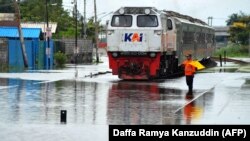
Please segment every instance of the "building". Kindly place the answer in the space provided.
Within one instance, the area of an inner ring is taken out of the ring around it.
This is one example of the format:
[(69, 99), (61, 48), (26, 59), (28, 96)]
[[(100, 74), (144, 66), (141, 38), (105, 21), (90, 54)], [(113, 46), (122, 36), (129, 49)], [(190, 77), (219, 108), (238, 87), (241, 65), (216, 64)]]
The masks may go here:
[[(5, 53), (7, 55), (0, 58), (1, 65), (7, 66), (12, 69), (13, 68), (20, 69), (24, 67), (24, 62), (20, 39), (18, 29), (19, 26), (21, 26), (25, 43), (26, 52), (28, 59), (28, 65), (29, 69), (40, 69), (47, 68), (45, 69), (53, 68), (54, 60), (53, 62), (54, 46), (52, 39), (49, 44), (46, 39), (46, 35), (47, 23), (43, 22), (39, 23), (30, 22), (24, 23), (19, 24), (16, 20), (15, 13), (0, 13), (0, 45), (1, 54)], [(49, 23), (50, 33), (47, 35), (51, 35), (56, 32), (57, 27), (57, 23)]]
[[(24, 61), (18, 29), (17, 27), (13, 27), (1, 26), (0, 29), (0, 45), (1, 55), (4, 54), (0, 59), (0, 62), (4, 64), (5, 65), (7, 65), (10, 70), (22, 70), (24, 67)], [(27, 54), (28, 64), (29, 69), (44, 69), (47, 64), (46, 63), (47, 56), (46, 55), (46, 46), (45, 41), (41, 40), (43, 36), (42, 33), (41, 28), (22, 28), (23, 38), (24, 38), (26, 54)], [(53, 53), (50, 54), (51, 65), (53, 65)], [(53, 45), (51, 40), (51, 47), (50, 49), (52, 53), (53, 51)]]
[(215, 32), (216, 47), (218, 47), (218, 48), (227, 46), (229, 39), (230, 35), (229, 30), (229, 26), (214, 26)]

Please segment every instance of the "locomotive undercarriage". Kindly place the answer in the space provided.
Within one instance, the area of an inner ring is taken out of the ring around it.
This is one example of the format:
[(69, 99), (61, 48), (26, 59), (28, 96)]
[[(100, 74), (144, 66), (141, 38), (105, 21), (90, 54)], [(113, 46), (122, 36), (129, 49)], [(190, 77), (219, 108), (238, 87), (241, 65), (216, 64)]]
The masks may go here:
[(169, 55), (163, 54), (160, 59), (160, 68), (158, 72), (158, 78), (162, 78), (174, 76), (183, 74), (183, 69), (182, 67), (178, 65), (178, 58), (175, 58), (175, 55)]
[(160, 53), (156, 53), (156, 57), (142, 56), (124, 56), (116, 57), (116, 59), (113, 58), (112, 53), (109, 53), (110, 62), (110, 66), (112, 70), (113, 75), (118, 75), (119, 78), (124, 79), (144, 80), (151, 79), (162, 78), (166, 78), (171, 76), (175, 76), (183, 73), (183, 71), (182, 67), (178, 66), (178, 59), (174, 57), (176, 56), (174, 54), (170, 55)]
[[(139, 55), (134, 52), (132, 54), (129, 52), (125, 53), (121, 52), (108, 52), (110, 68), (112, 69), (112, 74), (114, 75), (118, 75), (119, 78), (123, 79), (127, 79), (127, 80), (131, 79), (138, 80), (145, 80), (153, 78), (156, 78), (158, 74), (157, 75), (157, 70), (159, 70), (160, 64), (160, 58), (161, 54), (159, 52), (157, 53), (153, 52), (143, 53), (143, 54), (139, 52), (141, 54)], [(115, 53), (117, 53), (117, 56), (114, 57), (114, 53), (116, 55)]]
[(119, 68), (118, 73), (119, 78), (133, 79), (137, 78), (135, 79), (146, 79), (150, 78), (149, 69), (148, 65), (142, 62), (138, 61), (132, 61), (128, 62), (128, 60), (126, 63)]

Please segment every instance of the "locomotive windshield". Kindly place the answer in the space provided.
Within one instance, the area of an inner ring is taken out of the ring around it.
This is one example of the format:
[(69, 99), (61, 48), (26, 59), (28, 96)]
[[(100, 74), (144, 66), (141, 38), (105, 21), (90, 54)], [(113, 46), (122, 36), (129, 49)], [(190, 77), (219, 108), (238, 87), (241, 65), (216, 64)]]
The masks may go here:
[(116, 27), (131, 27), (132, 25), (132, 16), (130, 15), (114, 15), (112, 18), (111, 26)]
[(140, 27), (156, 27), (158, 26), (158, 22), (157, 17), (156, 15), (139, 15), (137, 18), (137, 26)]

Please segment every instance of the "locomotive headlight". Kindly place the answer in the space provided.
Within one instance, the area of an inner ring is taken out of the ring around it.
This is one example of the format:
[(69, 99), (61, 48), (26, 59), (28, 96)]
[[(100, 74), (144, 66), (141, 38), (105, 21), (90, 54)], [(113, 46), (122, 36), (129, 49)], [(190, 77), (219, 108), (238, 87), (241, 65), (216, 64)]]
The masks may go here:
[(118, 57), (118, 53), (117, 52), (113, 52), (112, 55), (114, 58)]
[(124, 8), (122, 8), (119, 10), (119, 14), (123, 15), (125, 12)]
[(154, 58), (156, 55), (156, 53), (153, 53), (153, 52), (148, 55), (152, 58)]
[(144, 12), (147, 16), (148, 15), (150, 14), (150, 9), (145, 9)]

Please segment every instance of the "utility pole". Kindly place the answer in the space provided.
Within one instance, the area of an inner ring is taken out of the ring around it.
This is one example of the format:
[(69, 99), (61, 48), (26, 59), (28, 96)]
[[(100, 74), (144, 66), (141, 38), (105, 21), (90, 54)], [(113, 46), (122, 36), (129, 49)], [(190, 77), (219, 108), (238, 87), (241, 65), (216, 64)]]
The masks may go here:
[(18, 27), (19, 36), (21, 44), (23, 59), (24, 63), (24, 67), (27, 68), (28, 68), (28, 59), (27, 57), (25, 45), (23, 35), (21, 28), (20, 18), (21, 18), (20, 14), (20, 10), (16, 0), (13, 0), (14, 4), (16, 17), (17, 17)]
[(77, 40), (78, 42), (77, 38), (78, 38), (77, 32), (77, 28), (78, 24), (77, 25), (78, 19), (77, 20), (78, 16), (77, 3), (77, 0), (74, 0), (74, 8), (73, 12), (74, 10), (73, 14), (75, 17), (74, 16), (75, 20), (75, 48), (74, 51), (75, 49), (74, 54), (75, 63), (74, 61), (75, 65), (75, 78), (79, 77), (78, 76), (77, 63), (78, 49), (78, 45)]
[(250, 58), (250, 33), (249, 31), (248, 44), (248, 55)]
[(50, 46), (50, 34), (51, 30), (49, 26), (49, 20), (48, 5), (48, 0), (45, 0), (46, 12), (46, 21), (47, 25), (46, 32), (47, 43), (46, 52), (47, 59), (46, 60), (47, 65), (46, 66), (47, 69), (50, 69), (51, 64), (50, 57), (51, 53), (50, 49), (51, 51)]
[(84, 34), (83, 38), (86, 39), (87, 35), (86, 34), (87, 25), (86, 24), (86, 0), (84, 0), (84, 19), (83, 17), (84, 23)]
[(75, 64), (77, 64), (77, 55), (78, 53), (77, 48), (78, 42), (77, 37), (78, 39), (77, 30), (77, 25), (78, 27), (77, 22), (78, 22), (77, 18), (78, 14), (77, 5), (77, 0), (75, 0), (75, 4), (74, 2), (75, 6), (75, 13), (74, 11), (75, 15)]
[(213, 17), (211, 17), (211, 26), (213, 26)]
[(211, 17), (208, 17), (208, 25), (211, 26), (212, 26), (212, 23), (213, 17), (209, 16)]
[(96, 54), (96, 63), (99, 63), (98, 48), (99, 41), (98, 40), (98, 26), (97, 15), (96, 4), (96, 0), (94, 0), (94, 7), (95, 21), (95, 40)]

